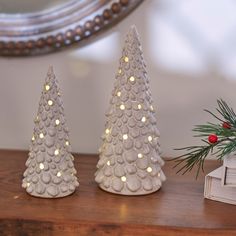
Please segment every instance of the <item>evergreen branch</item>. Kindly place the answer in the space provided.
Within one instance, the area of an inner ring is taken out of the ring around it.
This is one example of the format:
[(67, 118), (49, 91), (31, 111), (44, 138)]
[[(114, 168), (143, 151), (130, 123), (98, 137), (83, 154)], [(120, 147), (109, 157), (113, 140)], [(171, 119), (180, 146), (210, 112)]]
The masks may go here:
[(213, 145), (207, 144), (209, 145), (201, 146), (191, 146), (183, 148), (178, 149), (174, 149), (177, 150), (190, 151), (186, 153), (173, 159), (176, 163), (177, 164), (173, 167), (175, 168), (183, 164), (184, 162), (184, 164), (177, 172), (177, 173), (184, 172), (181, 174), (184, 174), (189, 171), (191, 171), (194, 166), (196, 165), (198, 166), (197, 170), (196, 179), (198, 176), (201, 168), (203, 170), (204, 161), (209, 154), (213, 152), (213, 149), (215, 145)]
[(226, 129), (221, 126), (222, 125), (210, 123), (208, 122), (207, 124), (203, 125), (196, 125), (194, 129), (192, 130), (195, 132), (200, 132), (196, 135), (193, 136), (196, 137), (200, 137), (209, 136), (209, 134), (217, 134), (215, 135), (225, 137), (235, 136), (235, 130), (233, 129)]
[(233, 125), (235, 128), (236, 124), (236, 115), (232, 108), (229, 107), (226, 102), (221, 99), (219, 100), (217, 100), (218, 106), (219, 108), (216, 109), (222, 116), (225, 120), (226, 121)]
[(236, 151), (236, 142), (235, 138), (234, 140), (229, 139), (228, 142), (228, 144), (224, 145), (218, 145), (217, 150), (218, 148), (219, 153), (218, 151), (219, 154), (217, 156), (218, 159), (222, 160), (224, 156), (225, 156), (235, 151)]
[(215, 118), (223, 124), (215, 124), (209, 122), (203, 125), (196, 125), (192, 132), (198, 133), (193, 137), (199, 137), (203, 138), (204, 145), (195, 146), (191, 146), (182, 148), (174, 149), (180, 151), (184, 151), (185, 153), (173, 159), (176, 163), (174, 168), (179, 167), (181, 168), (176, 172), (178, 173), (182, 172), (182, 174), (192, 170), (194, 166), (198, 166), (197, 167), (196, 179), (198, 177), (200, 170), (204, 171), (204, 163), (207, 156), (211, 154), (217, 158), (218, 160), (222, 160), (225, 156), (230, 154), (236, 151), (236, 115), (232, 108), (229, 107), (226, 102), (221, 99), (217, 100), (218, 108), (215, 109), (218, 113), (217, 115), (208, 110), (204, 110)]
[(206, 109), (203, 110), (208, 113), (214, 117), (218, 120), (222, 122), (224, 122), (224, 120), (223, 120), (217, 116), (212, 112)]

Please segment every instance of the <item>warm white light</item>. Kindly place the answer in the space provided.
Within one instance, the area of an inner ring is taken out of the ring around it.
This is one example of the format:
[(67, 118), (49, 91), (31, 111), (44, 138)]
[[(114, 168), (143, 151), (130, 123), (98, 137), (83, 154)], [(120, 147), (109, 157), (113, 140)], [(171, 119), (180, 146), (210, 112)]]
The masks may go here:
[(142, 107), (142, 105), (140, 104), (138, 104), (138, 109), (141, 109)]
[(118, 73), (121, 74), (122, 72), (121, 68), (120, 70), (119, 68)]
[(59, 125), (60, 124), (60, 120), (58, 119), (56, 119), (55, 122), (56, 125)]
[(125, 105), (121, 104), (123, 105), (120, 105), (120, 109), (123, 110), (125, 109)]
[(29, 187), (30, 185), (30, 183), (27, 183), (26, 186)]
[(159, 178), (161, 175), (159, 171), (158, 176)]
[(67, 146), (69, 146), (69, 141), (66, 141), (65, 144)]
[(151, 111), (155, 110), (154, 109), (152, 105), (150, 107)]
[(121, 96), (121, 92), (119, 90), (117, 93), (118, 98), (119, 97)]
[(40, 133), (39, 136), (42, 140), (44, 138), (44, 134), (42, 133)]
[(110, 166), (110, 161), (107, 161), (107, 165)]
[(150, 172), (148, 173), (152, 172), (152, 168), (150, 167), (148, 167), (147, 170), (147, 172)]
[(44, 165), (45, 164), (41, 163), (40, 162), (39, 167), (42, 171), (44, 169)]
[(125, 58), (124, 56), (124, 61), (127, 62), (129, 62), (129, 58), (126, 56)]
[(132, 75), (129, 79), (132, 83), (135, 79)]
[(124, 176), (122, 176), (121, 179), (122, 182), (126, 182), (126, 177)]
[(141, 154), (140, 152), (138, 155), (138, 158), (142, 158), (143, 156), (142, 152)]
[(50, 87), (47, 83), (47, 85), (45, 85), (45, 89), (47, 92), (50, 88)]
[(36, 115), (35, 122), (38, 122), (39, 121), (39, 117), (37, 116)]
[(142, 117), (141, 121), (144, 122), (146, 122), (146, 117)]
[(59, 149), (56, 149), (54, 152), (55, 157), (56, 156), (59, 155)]
[(106, 134), (109, 134), (110, 132), (109, 128), (108, 130), (107, 128), (105, 131)]
[(61, 177), (62, 173), (61, 175), (61, 172), (58, 172), (57, 175), (57, 177)]
[(52, 100), (48, 100), (48, 105), (51, 106), (53, 105), (53, 101)]
[(35, 141), (35, 136), (32, 136), (32, 139), (30, 140)]
[(148, 136), (148, 141), (151, 142), (153, 138), (151, 137), (153, 136)]
[(127, 140), (128, 139), (128, 135), (126, 134), (123, 135), (123, 140)]

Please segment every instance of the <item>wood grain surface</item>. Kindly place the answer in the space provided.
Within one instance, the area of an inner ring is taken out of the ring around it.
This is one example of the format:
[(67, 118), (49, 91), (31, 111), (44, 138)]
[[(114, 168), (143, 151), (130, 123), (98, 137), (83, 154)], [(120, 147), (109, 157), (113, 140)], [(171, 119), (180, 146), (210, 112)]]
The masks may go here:
[[(25, 168), (24, 164), (27, 158), (27, 152), (21, 151), (0, 150), (0, 236), (55, 236), (112, 235), (116, 236), (125, 235), (136, 236), (143, 235), (147, 236), (154, 235), (160, 236), (177, 235), (236, 235), (236, 206), (229, 205), (209, 200), (203, 199), (204, 175), (200, 175), (199, 179), (196, 181), (193, 172), (184, 176), (175, 174), (175, 170), (172, 169), (173, 163), (168, 161), (163, 169), (168, 179), (158, 192), (145, 196), (124, 196), (116, 195), (102, 191), (97, 186), (94, 180), (94, 174), (98, 157), (97, 155), (89, 155), (75, 154), (75, 167), (77, 167), (80, 186), (74, 194), (68, 197), (59, 199), (41, 199), (29, 196), (21, 186), (22, 175)], [(205, 170), (206, 174), (221, 164), (214, 161), (207, 161)]]

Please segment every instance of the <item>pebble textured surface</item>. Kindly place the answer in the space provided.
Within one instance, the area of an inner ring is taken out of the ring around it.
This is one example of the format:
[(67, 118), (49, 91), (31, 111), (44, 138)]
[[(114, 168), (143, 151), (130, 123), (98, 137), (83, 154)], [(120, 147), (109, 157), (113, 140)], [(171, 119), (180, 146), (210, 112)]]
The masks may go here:
[(117, 194), (130, 195), (142, 195), (151, 193), (156, 191), (161, 187), (162, 183), (166, 178), (161, 169), (164, 163), (160, 156), (160, 145), (159, 140), (160, 134), (157, 128), (157, 123), (153, 101), (151, 96), (147, 74), (139, 37), (137, 33), (136, 28), (132, 26), (127, 36), (120, 61), (120, 66), (117, 73), (114, 88), (112, 92), (112, 97), (110, 101), (110, 106), (106, 114), (107, 120), (105, 126), (104, 134), (102, 135), (103, 143), (99, 151), (99, 160), (97, 164), (97, 170), (95, 174), (95, 180), (103, 190)]
[(27, 193), (33, 196), (45, 198), (54, 198), (63, 197), (72, 194), (75, 190), (75, 189), (79, 184), (77, 180), (76, 173), (73, 162), (74, 158), (71, 154), (71, 147), (69, 141), (69, 133), (66, 124), (63, 105), (60, 92), (58, 87), (58, 83), (53, 72), (53, 70), (50, 66), (46, 79), (39, 104), (39, 107), (37, 115), (34, 121), (35, 125), (30, 147), (28, 158), (26, 162), (26, 169), (23, 176), (22, 187), (26, 189)]

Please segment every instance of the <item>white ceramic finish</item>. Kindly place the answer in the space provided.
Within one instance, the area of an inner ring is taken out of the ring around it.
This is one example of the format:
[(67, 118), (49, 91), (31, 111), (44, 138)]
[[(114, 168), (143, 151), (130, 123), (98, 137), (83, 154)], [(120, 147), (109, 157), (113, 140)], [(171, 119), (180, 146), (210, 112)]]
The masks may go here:
[(63, 105), (58, 85), (58, 83), (51, 67), (50, 66), (46, 79), (39, 104), (39, 107), (37, 115), (35, 119), (35, 125), (31, 142), (28, 160), (26, 162), (27, 169), (24, 173), (24, 178), (21, 186), (26, 189), (27, 193), (33, 196), (45, 198), (54, 198), (63, 197), (72, 194), (75, 190), (75, 189), (79, 184), (77, 180), (76, 173), (73, 162), (74, 158), (71, 154), (71, 148), (69, 140), (69, 134), (65, 118)]
[(136, 29), (132, 26), (127, 36), (120, 61), (120, 65), (116, 75), (115, 83), (110, 102), (110, 106), (106, 114), (107, 118), (104, 134), (102, 135), (103, 143), (100, 149), (100, 158), (97, 165), (97, 171), (95, 174), (95, 180), (103, 190), (117, 194), (130, 195), (145, 195), (157, 191), (161, 186), (163, 181), (166, 179), (161, 167), (164, 163), (160, 156), (159, 132), (157, 128), (157, 123), (155, 113), (155, 107), (152, 99), (144, 60), (140, 42)]

